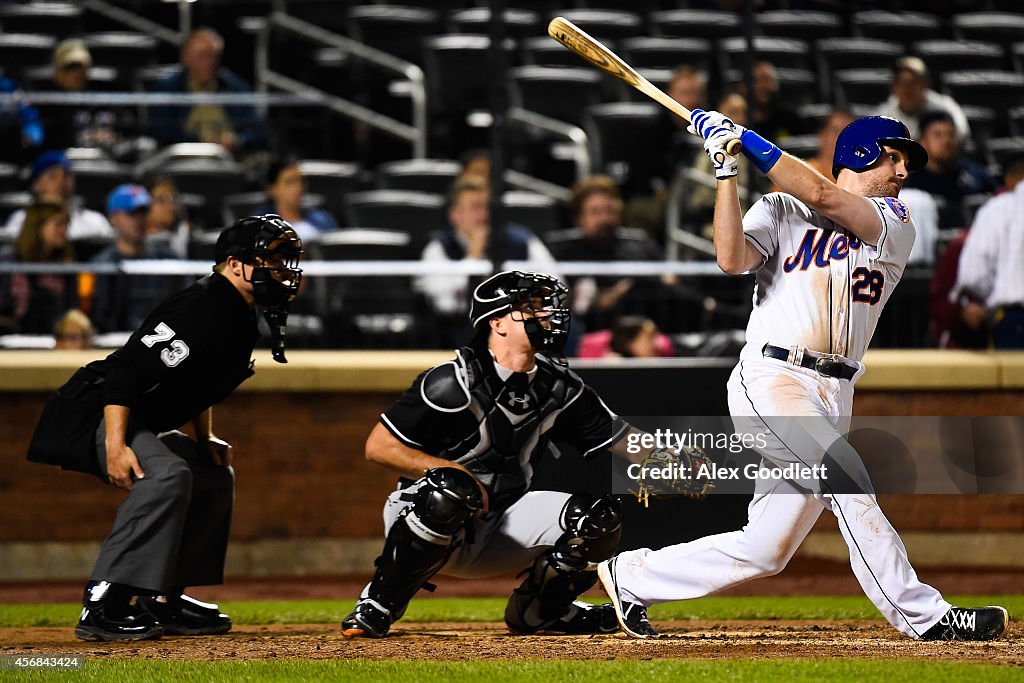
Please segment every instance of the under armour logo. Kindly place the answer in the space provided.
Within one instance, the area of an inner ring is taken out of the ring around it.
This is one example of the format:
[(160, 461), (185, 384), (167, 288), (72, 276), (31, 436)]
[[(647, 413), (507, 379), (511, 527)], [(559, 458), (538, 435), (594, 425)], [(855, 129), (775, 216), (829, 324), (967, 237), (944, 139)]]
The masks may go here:
[(517, 407), (522, 410), (527, 410), (530, 406), (531, 397), (529, 393), (518, 394), (513, 391), (509, 391), (507, 395), (508, 399), (508, 404), (510, 409), (516, 409)]

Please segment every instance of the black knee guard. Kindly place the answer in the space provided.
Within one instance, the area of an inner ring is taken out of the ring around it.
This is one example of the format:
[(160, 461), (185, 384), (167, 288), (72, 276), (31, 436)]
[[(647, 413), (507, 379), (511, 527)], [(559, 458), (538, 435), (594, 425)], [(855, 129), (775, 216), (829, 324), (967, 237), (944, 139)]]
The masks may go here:
[(564, 532), (553, 547), (537, 558), (526, 571), (526, 579), (513, 593), (507, 605), (505, 619), (509, 628), (516, 632), (527, 633), (549, 628), (570, 610), (575, 599), (597, 582), (596, 564), (612, 556), (621, 538), (621, 514), (619, 500), (608, 496), (595, 500), (586, 494), (574, 494), (567, 502), (561, 513), (560, 525)]
[(453, 468), (436, 468), (428, 471), (414, 495), (412, 504), (401, 513), (390, 529), (381, 556), (377, 558), (375, 574), (363, 597), (374, 600), (389, 611), (394, 619), (399, 618), (413, 595), (445, 564), (453, 549), (452, 543), (455, 535), (475, 513), (482, 508), (482, 496), (475, 479), (464, 471)]

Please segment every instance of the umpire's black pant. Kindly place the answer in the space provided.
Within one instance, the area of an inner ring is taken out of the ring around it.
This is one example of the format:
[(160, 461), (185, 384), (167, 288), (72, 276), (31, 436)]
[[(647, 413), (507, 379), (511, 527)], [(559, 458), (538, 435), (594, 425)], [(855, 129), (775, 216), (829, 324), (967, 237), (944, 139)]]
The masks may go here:
[[(190, 586), (222, 583), (234, 498), (234, 473), (232, 467), (216, 466), (188, 435), (175, 430), (159, 436), (129, 423), (127, 443), (135, 453), (144, 473), (143, 479), (134, 479), (131, 492), (118, 509), (112, 531), (103, 541), (91, 580), (120, 583), (165, 594)], [(105, 422), (101, 421), (96, 433), (97, 453), (101, 469), (106, 476)]]

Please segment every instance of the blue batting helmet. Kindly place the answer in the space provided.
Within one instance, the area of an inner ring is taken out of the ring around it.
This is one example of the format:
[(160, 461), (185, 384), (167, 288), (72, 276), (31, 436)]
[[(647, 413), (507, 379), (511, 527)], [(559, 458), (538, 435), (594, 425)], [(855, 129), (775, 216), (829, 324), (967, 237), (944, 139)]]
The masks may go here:
[(842, 168), (860, 171), (870, 167), (882, 156), (882, 144), (901, 149), (907, 155), (906, 168), (911, 172), (920, 169), (927, 163), (928, 156), (924, 148), (910, 137), (909, 131), (905, 124), (891, 117), (879, 116), (870, 116), (858, 119), (847, 125), (837, 138), (833, 161), (832, 173), (836, 177)]

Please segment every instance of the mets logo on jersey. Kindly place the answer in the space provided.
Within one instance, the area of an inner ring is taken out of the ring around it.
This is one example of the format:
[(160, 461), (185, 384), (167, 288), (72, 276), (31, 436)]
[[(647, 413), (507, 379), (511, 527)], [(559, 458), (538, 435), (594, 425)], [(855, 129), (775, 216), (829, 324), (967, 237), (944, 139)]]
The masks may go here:
[(910, 214), (908, 206), (897, 198), (889, 197), (885, 197), (885, 202), (901, 222), (908, 223), (910, 219)]

